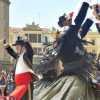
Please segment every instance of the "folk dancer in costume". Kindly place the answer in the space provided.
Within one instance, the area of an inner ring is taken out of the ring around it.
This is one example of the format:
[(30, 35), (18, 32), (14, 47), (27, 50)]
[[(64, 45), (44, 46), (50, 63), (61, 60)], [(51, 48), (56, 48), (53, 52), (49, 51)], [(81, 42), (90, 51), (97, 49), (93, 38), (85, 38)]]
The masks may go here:
[(17, 63), (16, 64), (14, 76), (15, 84), (16, 82), (16, 87), (13, 92), (9, 95), (9, 99), (11, 97), (18, 99), (16, 100), (33, 100), (33, 82), (37, 80), (38, 79), (35, 73), (34, 72), (32, 64), (33, 56), (34, 52), (33, 54), (33, 50), (29, 41), (27, 38), (23, 33), (19, 33), (19, 35), (15, 44), (12, 45), (15, 46), (16, 46), (17, 53), (10, 47), (8, 43), (6, 43), (5, 39), (3, 39), (0, 41), (3, 45), (4, 43), (4, 46), (7, 51), (12, 57), (16, 59)]
[[(77, 37), (78, 32), (85, 17), (90, 3), (94, 4), (96, 4), (92, 2), (95, 0), (81, 0), (78, 7), (75, 11), (73, 17), (71, 25), (70, 24), (69, 28), (66, 33), (57, 40), (57, 45), (55, 49), (56, 56), (55, 56), (51, 59), (51, 63), (50, 61), (44, 64), (44, 66), (52, 64), (53, 61), (53, 64), (56, 60), (60, 58), (62, 62), (64, 67), (64, 71), (60, 76), (57, 81), (56, 81), (49, 86), (51, 87), (48, 87), (41, 92), (35, 100), (81, 100), (99, 100), (100, 98), (100, 93), (95, 87), (95, 86), (99, 87), (98, 84), (95, 84), (93, 79), (97, 79), (96, 75), (97, 76), (96, 72), (99, 70), (97, 70), (95, 65), (96, 65), (92, 58), (92, 57), (89, 56), (87, 52), (85, 52), (83, 47), (82, 45), (82, 41), (79, 39)], [(79, 8), (81, 9), (78, 9)]]
[[(41, 68), (41, 66), (46, 62), (50, 60), (52, 58), (52, 54), (50, 53), (50, 49), (48, 54), (48, 51), (43, 57), (39, 65), (37, 66), (35, 71), (39, 74), (42, 74), (42, 79), (40, 80), (39, 81), (36, 86), (35, 86), (33, 95), (34, 99), (35, 100), (36, 97), (47, 87), (51, 85), (52, 82), (53, 84), (53, 80), (54, 82), (57, 78), (57, 75), (58, 77), (60, 73), (59, 66), (59, 62), (58, 62), (54, 65), (53, 65), (51, 69), (47, 70), (45, 70), (45, 67), (42, 71)], [(48, 67), (49, 69), (49, 66), (45, 66)], [(48, 47), (48, 46), (49, 45), (45, 46)]]

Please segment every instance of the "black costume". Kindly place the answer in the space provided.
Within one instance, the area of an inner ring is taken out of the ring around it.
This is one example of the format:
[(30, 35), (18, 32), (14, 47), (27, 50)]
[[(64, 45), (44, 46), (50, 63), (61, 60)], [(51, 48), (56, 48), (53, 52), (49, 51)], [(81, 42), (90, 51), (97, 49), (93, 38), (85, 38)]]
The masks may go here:
[(18, 38), (18, 39), (15, 44), (13, 44), (14, 46), (18, 45), (25, 46), (26, 50), (24, 53), (22, 53), (19, 55), (15, 52), (14, 51), (9, 45), (6, 45), (5, 47), (8, 52), (11, 56), (17, 60), (16, 66), (15, 67), (14, 78), (16, 85), (16, 89), (15, 87), (14, 91), (8, 96), (16, 98), (19, 100), (33, 100), (33, 81), (39, 80), (38, 79), (34, 72), (32, 64), (33, 60), (32, 62), (33, 58), (33, 50), (28, 40), (26, 38), (24, 41), (20, 39), (19, 35)]
[[(50, 52), (47, 52), (44, 56), (44, 58), (43, 58), (41, 63), (40, 64), (36, 69), (36, 71), (38, 74), (42, 74), (42, 79), (40, 79), (40, 80), (37, 84), (34, 89), (33, 95), (34, 99), (35, 100), (35, 99), (43, 90), (44, 89), (49, 86), (50, 86), (50, 85), (53, 81), (57, 79), (57, 75), (56, 68), (54, 67), (50, 70), (46, 72), (45, 71), (41, 71), (40, 72), (39, 67), (41, 67), (42, 63), (47, 61), (51, 59), (49, 58), (52, 56), (46, 54)], [(56, 67), (57, 67), (57, 66), (56, 65)]]
[(51, 83), (57, 78), (57, 74), (55, 69), (53, 69), (44, 74), (42, 74), (42, 78), (37, 84), (34, 89), (33, 94), (33, 98), (35, 99), (43, 90), (44, 89), (49, 86), (50, 86)]

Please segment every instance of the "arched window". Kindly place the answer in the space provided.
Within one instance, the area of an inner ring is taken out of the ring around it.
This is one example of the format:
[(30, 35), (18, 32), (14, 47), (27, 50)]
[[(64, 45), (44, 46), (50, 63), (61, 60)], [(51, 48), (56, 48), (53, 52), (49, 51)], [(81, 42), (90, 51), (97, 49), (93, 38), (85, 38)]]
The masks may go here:
[(44, 43), (47, 44), (48, 42), (48, 37), (46, 36), (44, 36)]

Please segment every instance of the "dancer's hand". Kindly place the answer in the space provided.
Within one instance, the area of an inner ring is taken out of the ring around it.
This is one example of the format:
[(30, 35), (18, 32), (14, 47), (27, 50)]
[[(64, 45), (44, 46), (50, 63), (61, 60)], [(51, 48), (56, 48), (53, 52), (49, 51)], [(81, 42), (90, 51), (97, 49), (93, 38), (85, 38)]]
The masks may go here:
[(26, 37), (25, 34), (24, 34), (21, 32), (19, 32), (18, 35), (19, 36), (23, 39), (27, 38)]
[(1, 39), (0, 42), (2, 44), (6, 44), (6, 40), (5, 39)]

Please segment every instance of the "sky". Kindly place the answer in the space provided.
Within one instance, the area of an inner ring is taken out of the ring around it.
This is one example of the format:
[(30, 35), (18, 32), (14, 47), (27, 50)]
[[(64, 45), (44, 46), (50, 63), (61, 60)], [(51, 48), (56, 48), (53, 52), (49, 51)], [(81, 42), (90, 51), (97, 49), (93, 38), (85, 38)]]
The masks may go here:
[[(10, 0), (11, 4), (10, 5), (10, 13), (9, 11), (10, 16), (9, 21), (10, 19), (10, 26), (13, 27), (21, 28), (25, 27), (26, 23), (28, 24), (32, 24), (32, 22), (35, 22), (35, 24), (39, 24), (41, 28), (52, 28), (53, 26), (57, 29), (59, 28), (57, 22), (58, 22), (58, 18), (65, 13), (67, 14), (68, 13), (74, 11), (74, 9), (75, 9), (77, 5), (80, 0)], [(94, 31), (96, 31), (96, 28), (94, 24), (92, 27), (93, 32)], [(92, 12), (89, 8), (87, 16)], [(97, 2), (100, 2), (100, 0), (97, 0)]]

